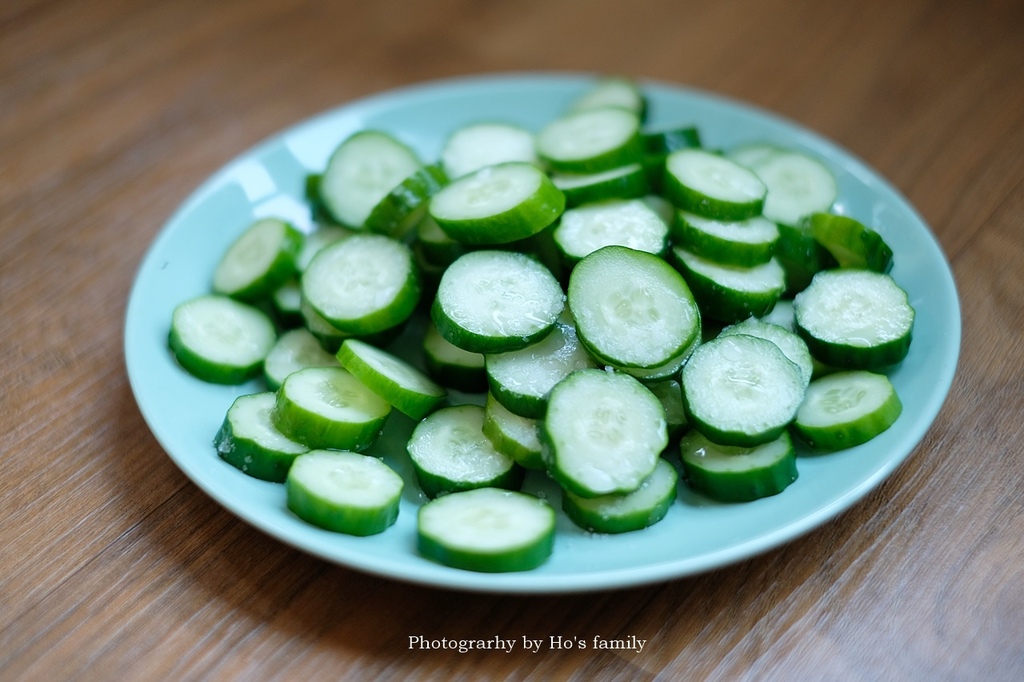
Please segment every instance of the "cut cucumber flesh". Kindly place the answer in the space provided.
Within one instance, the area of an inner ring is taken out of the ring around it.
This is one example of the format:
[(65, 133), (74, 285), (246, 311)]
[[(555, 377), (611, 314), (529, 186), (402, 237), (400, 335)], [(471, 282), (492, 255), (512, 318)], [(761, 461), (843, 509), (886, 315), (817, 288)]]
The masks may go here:
[(517, 415), (511, 412), (495, 399), (493, 395), (487, 394), (484, 421), (482, 430), (497, 451), (510, 457), (525, 469), (541, 470), (545, 467), (539, 435), (538, 420)]
[(666, 516), (677, 495), (678, 473), (665, 459), (660, 459), (651, 475), (646, 478), (637, 490), (623, 495), (607, 495), (595, 498), (584, 498), (567, 491), (562, 495), (562, 509), (575, 524), (588, 531), (609, 534), (635, 531), (654, 525)]
[(403, 359), (358, 339), (348, 339), (343, 342), (337, 354), (337, 361), (367, 387), (399, 411), (413, 419), (420, 420), (440, 405), (448, 395), (446, 390)]
[(719, 335), (744, 334), (766, 339), (776, 344), (783, 352), (790, 361), (797, 365), (806, 384), (810, 382), (814, 368), (813, 360), (807, 345), (800, 336), (781, 325), (758, 319), (750, 318), (724, 328)]
[(379, 397), (348, 371), (339, 366), (306, 368), (290, 374), (277, 392), (277, 399), (273, 418), (275, 426), (288, 437), (313, 449), (363, 450), (375, 441), (391, 411), (391, 405)]
[(358, 132), (344, 140), (331, 155), (319, 183), (320, 198), (323, 205), (337, 222), (352, 228), (361, 228), (375, 206), (397, 185), (421, 167), (421, 162), (411, 149), (390, 135), (380, 131), (367, 130)]
[(543, 564), (550, 556), (553, 548), (555, 529), (555, 511), (548, 503), (525, 493), (492, 488), (484, 488), (449, 494), (428, 502), (419, 509), (417, 524), (417, 548), (423, 556), (453, 568), (482, 572), (506, 572), (531, 570)]
[(619, 246), (606, 246), (588, 255), (575, 266), (570, 276), (568, 288), (568, 305), (575, 320), (578, 337), (587, 349), (601, 361), (621, 367), (655, 368), (664, 366), (689, 348), (700, 335), (701, 321), (697, 305), (683, 277), (659, 256)]
[(688, 420), (691, 425), (716, 444), (751, 447), (776, 439), (792, 421), (804, 396), (805, 384), (800, 369), (788, 359), (779, 347), (768, 340), (743, 334), (735, 334), (718, 337), (699, 346), (682, 370), (683, 399)]
[(783, 151), (765, 157), (754, 165), (753, 170), (768, 189), (763, 208), (763, 215), (774, 222), (789, 225), (796, 225), (805, 217), (816, 212), (827, 212), (836, 199), (838, 191), (834, 175), (822, 162), (805, 154), (794, 151)]
[(884, 375), (861, 370), (835, 372), (812, 382), (796, 415), (794, 431), (814, 449), (837, 450), (865, 443), (886, 430), (896, 421), (902, 410), (902, 404), (890, 380)]
[(514, 414), (535, 419), (543, 416), (550, 391), (561, 380), (576, 370), (596, 367), (596, 363), (580, 343), (573, 326), (557, 323), (549, 334), (540, 341), (520, 350), (486, 355), (485, 359), (488, 384), (495, 399)]
[(214, 272), (212, 286), (214, 292), (242, 299), (256, 299), (268, 296), (297, 273), (297, 261), (303, 242), (303, 235), (296, 228), (285, 221), (273, 218), (267, 218), (250, 225), (223, 255)]
[(394, 327), (407, 319), (418, 304), (421, 292), (419, 277), (412, 252), (405, 244), (382, 235), (358, 234), (325, 247), (313, 258), (302, 277), (303, 298), (330, 324), (343, 332), (356, 335), (372, 334)]
[(682, 387), (677, 379), (668, 379), (644, 385), (659, 399), (664, 409), (669, 438), (674, 439), (680, 435), (688, 426), (685, 410), (682, 399)]
[(291, 373), (307, 367), (326, 367), (339, 366), (335, 356), (325, 350), (318, 339), (305, 326), (284, 332), (279, 338), (264, 360), (264, 375), (270, 390), (277, 390)]
[(459, 128), (447, 138), (441, 152), (441, 160), (443, 167), (450, 178), (455, 179), (486, 167), (508, 162), (522, 162), (536, 164), (537, 158), (533, 134), (519, 126), (501, 122), (480, 122)]
[(443, 337), (432, 323), (428, 323), (424, 333), (423, 348), (425, 365), (429, 374), (441, 385), (464, 391), (479, 392), (487, 388), (487, 380), (485, 366), (485, 356), (481, 353), (466, 351), (452, 344)]
[(467, 251), (467, 247), (444, 232), (434, 219), (427, 214), (420, 221), (416, 229), (415, 246), (426, 261), (441, 268), (445, 268), (452, 262)]
[(728, 324), (753, 316), (759, 317), (768, 313), (780, 299), (785, 290), (785, 274), (783, 268), (774, 258), (765, 263), (749, 267), (741, 267), (722, 265), (697, 256), (679, 247), (673, 247), (672, 257), (682, 273), (700, 307), (702, 316)]
[(848, 369), (869, 369), (885, 367), (900, 362), (909, 351), (915, 314), (906, 293), (889, 275), (866, 270), (825, 270), (815, 275), (810, 285), (793, 299), (798, 333), (805, 339), (813, 356), (825, 364)]
[(510, 456), (498, 451), (483, 431), (485, 408), (473, 403), (441, 408), (423, 419), (414, 429), (406, 447), (422, 491), (430, 498), (458, 491), (487, 487), (518, 489), (523, 480), (523, 471)]
[(891, 271), (893, 254), (892, 250), (878, 233), (857, 220), (847, 216), (819, 212), (811, 214), (809, 220), (812, 237), (833, 256), (840, 267), (867, 269), (885, 273)]
[(753, 169), (771, 157), (789, 151), (787, 148), (772, 143), (762, 142), (749, 142), (734, 147), (728, 150), (726, 157), (744, 166)]
[(631, 376), (597, 369), (583, 369), (572, 374), (552, 388), (541, 430), (542, 437), (549, 451), (549, 472), (564, 489), (582, 497), (627, 493), (636, 490), (653, 471), (668, 440), (664, 408), (658, 398)]
[(772, 257), (780, 234), (776, 224), (760, 216), (741, 221), (725, 221), (709, 219), (684, 211), (678, 211), (671, 227), (674, 243), (697, 256), (719, 264), (741, 267), (750, 267), (768, 262)]
[(569, 111), (581, 111), (611, 107), (616, 107), (628, 110), (642, 117), (646, 109), (646, 99), (635, 81), (621, 76), (607, 76), (600, 79), (589, 87), (585, 92), (572, 102)]
[(352, 230), (338, 226), (321, 226), (305, 236), (302, 248), (297, 260), (297, 266), (300, 273), (305, 271), (312, 259), (322, 248), (355, 234)]
[(343, 331), (334, 326), (315, 310), (305, 298), (300, 297), (300, 313), (304, 326), (318, 341), (323, 349), (333, 356), (337, 351), (344, 340), (354, 335)]
[(681, 369), (701, 340), (699, 336), (694, 338), (693, 342), (677, 355), (661, 365), (649, 368), (622, 366), (611, 363), (606, 363), (605, 368), (629, 374), (649, 386), (664, 381), (678, 377)]
[(388, 192), (372, 209), (364, 221), (363, 229), (402, 240), (418, 223), (426, 213), (431, 197), (448, 183), (448, 177), (438, 164), (420, 167)]
[(565, 297), (558, 282), (546, 267), (528, 255), (509, 251), (482, 250), (467, 253), (450, 265), (442, 276), (431, 311), (432, 319), (441, 335), (454, 345), (471, 352), (494, 353), (516, 350), (536, 342), (549, 333), (565, 306)]
[(766, 186), (753, 171), (719, 155), (699, 149), (681, 149), (669, 154), (665, 162), (664, 193), (674, 205), (681, 209), (697, 215), (720, 220), (745, 220), (761, 214), (767, 192)]
[(366, 536), (380, 533), (392, 526), (398, 517), (403, 482), (402, 478), (382, 461), (373, 457), (351, 452), (315, 450), (297, 457), (285, 481), (287, 507), (306, 522), (328, 530), (358, 536)]
[(572, 207), (594, 202), (612, 199), (628, 199), (644, 197), (650, 189), (646, 168), (638, 163), (634, 163), (601, 172), (589, 174), (576, 174), (556, 173), (551, 176), (553, 184), (565, 194), (566, 205)]
[(565, 197), (545, 173), (532, 164), (515, 162), (492, 166), (487, 166), (454, 181), (435, 194), (430, 203), (429, 213), (445, 233), (461, 243), (469, 245), (488, 245), (505, 244), (531, 237), (553, 223), (565, 209)]
[(214, 444), (219, 456), (224, 460), (248, 475), (258, 479), (274, 482), (283, 482), (295, 458), (308, 451), (307, 447), (286, 437), (274, 426), (270, 417), (275, 405), (275, 395), (270, 392), (241, 395), (235, 399), (214, 439)]
[(725, 446), (716, 444), (696, 430), (692, 430), (680, 439), (680, 457), (687, 485), (713, 499), (724, 502), (748, 502), (780, 493), (798, 478), (795, 450), (789, 433), (784, 431), (774, 440), (752, 447)]
[(547, 124), (537, 136), (537, 148), (539, 155), (554, 172), (571, 173), (594, 173), (642, 161), (643, 155), (643, 145), (640, 135), (640, 120), (636, 113), (617, 107), (599, 107), (571, 112)]
[(259, 309), (223, 295), (212, 294), (195, 297), (176, 306), (172, 314), (168, 343), (175, 358), (184, 369), (197, 378), (212, 383), (233, 385), (242, 383), (260, 374), (264, 359), (276, 342), (277, 332), (271, 319)]
[(667, 248), (669, 228), (656, 212), (642, 199), (626, 199), (591, 203), (565, 211), (553, 232), (555, 243), (568, 264), (574, 264), (587, 255), (605, 246), (618, 245), (658, 255), (664, 254)]

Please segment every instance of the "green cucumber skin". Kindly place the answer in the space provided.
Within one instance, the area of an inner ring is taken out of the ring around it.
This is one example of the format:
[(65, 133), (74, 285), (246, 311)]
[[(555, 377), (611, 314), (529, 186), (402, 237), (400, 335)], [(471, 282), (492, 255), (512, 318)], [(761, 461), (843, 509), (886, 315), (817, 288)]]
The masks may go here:
[(363, 537), (382, 533), (394, 524), (399, 515), (401, 496), (401, 485), (396, 494), (374, 513), (364, 508), (349, 508), (317, 495), (289, 475), (285, 481), (286, 503), (287, 508), (304, 521), (329, 531)]
[[(798, 479), (798, 473), (795, 450), (787, 431), (783, 431), (776, 437), (785, 437), (789, 444), (788, 452), (775, 466), (761, 468), (753, 471), (737, 472), (720, 472), (708, 471), (689, 462), (682, 456), (683, 478), (686, 485), (710, 498), (720, 502), (749, 502), (766, 497), (777, 495)], [(685, 435), (680, 445), (681, 450), (686, 447)]]
[(814, 358), (825, 365), (839, 369), (859, 369), (877, 371), (891, 367), (903, 361), (909, 352), (912, 333), (869, 348), (863, 348), (840, 344), (831, 343), (817, 338), (797, 323), (796, 331), (805, 342)]
[(617, 534), (641, 530), (659, 522), (667, 515), (677, 497), (679, 477), (675, 469), (671, 465), (667, 465), (672, 473), (673, 481), (670, 493), (658, 500), (654, 506), (646, 509), (639, 509), (627, 514), (617, 515), (606, 515), (585, 509), (576, 497), (571, 494), (562, 493), (562, 510), (571, 521), (581, 528), (590, 532), (610, 534)]
[[(860, 417), (853, 423), (846, 423), (829, 426), (816, 427), (803, 424), (797, 419), (792, 426), (792, 430), (801, 440), (814, 449), (830, 451), (837, 451), (866, 443), (892, 426), (896, 421), (902, 412), (902, 402), (894, 389), (884, 404), (873, 415)], [(839, 376), (843, 372), (836, 372), (829, 376)]]
[(425, 557), (452, 568), (487, 573), (516, 572), (532, 570), (544, 564), (552, 554), (555, 534), (551, 532), (541, 541), (528, 548), (519, 548), (514, 552), (509, 552), (503, 555), (498, 554), (482, 555), (475, 552), (448, 547), (444, 543), (422, 533), (417, 535), (417, 550)]
[(736, 244), (693, 227), (687, 220), (683, 211), (677, 211), (670, 226), (672, 241), (697, 256), (723, 265), (730, 265), (738, 267), (750, 267), (767, 263), (775, 253), (776, 243), (744, 244)]
[(516, 491), (520, 490), (525, 479), (525, 470), (515, 462), (508, 470), (494, 478), (484, 481), (456, 481), (440, 475), (425, 470), (413, 461), (417, 481), (423, 493), (429, 498), (433, 499), (446, 494), (484, 488), (500, 488), (506, 490)]
[(275, 483), (283, 483), (295, 459), (300, 453), (284, 453), (270, 450), (249, 439), (236, 437), (229, 420), (225, 418), (213, 441), (216, 450), (221, 459), (253, 478)]
[(797, 226), (793, 226), (777, 223), (779, 230), (779, 238), (776, 243), (774, 256), (783, 267), (786, 277), (786, 288), (784, 295), (791, 297), (808, 287), (815, 273), (838, 266), (836, 260), (811, 234), (809, 224), (805, 223)]
[(893, 264), (893, 252), (879, 234), (856, 220), (847, 216), (818, 212), (810, 215), (806, 220), (809, 224), (809, 231), (813, 238), (832, 255), (840, 267), (864, 268), (878, 272), (887, 273), (891, 271)]
[(364, 229), (402, 240), (416, 225), (420, 216), (426, 211), (430, 197), (447, 184), (449, 179), (440, 165), (434, 164), (423, 167), (403, 181), (372, 209), (364, 224)]
[(197, 355), (185, 346), (176, 331), (172, 329), (168, 337), (168, 344), (178, 364), (194, 377), (208, 383), (227, 385), (240, 385), (259, 376), (262, 370), (262, 360), (251, 365), (232, 367), (209, 361)]
[(702, 274), (688, 268), (681, 258), (673, 250), (672, 261), (683, 276), (699, 306), (702, 317), (724, 324), (733, 324), (751, 317), (762, 317), (770, 313), (783, 295), (784, 289), (780, 287), (769, 292), (759, 293), (748, 293), (734, 292)]
[(298, 272), (298, 259), (303, 247), (304, 239), (304, 234), (293, 225), (285, 221), (278, 221), (283, 225), (283, 231), (281, 244), (276, 258), (268, 268), (264, 277), (254, 280), (247, 286), (237, 290), (223, 293), (239, 300), (254, 303), (258, 303), (270, 297), (276, 290), (294, 277)]

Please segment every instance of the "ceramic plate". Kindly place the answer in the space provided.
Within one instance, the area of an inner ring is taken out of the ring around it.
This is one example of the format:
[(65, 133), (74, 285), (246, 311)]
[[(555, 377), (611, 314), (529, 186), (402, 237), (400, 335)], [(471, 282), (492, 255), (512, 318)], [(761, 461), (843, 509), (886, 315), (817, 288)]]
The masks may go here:
[[(234, 397), (264, 389), (260, 381), (237, 387), (208, 385), (190, 377), (176, 365), (165, 345), (173, 307), (208, 290), (212, 271), (226, 247), (258, 216), (280, 216), (308, 231), (313, 224), (302, 194), (306, 174), (321, 171), (337, 143), (364, 127), (386, 130), (413, 147), (427, 160), (436, 159), (446, 136), (460, 125), (481, 120), (503, 120), (538, 130), (594, 81), (585, 74), (514, 74), (434, 82), (372, 96), (328, 112), (283, 131), (240, 156), (203, 183), (166, 224), (142, 261), (127, 307), (125, 335), (126, 368), (140, 411), (167, 454), (194, 483), (235, 515), (282, 542), (334, 563), (381, 576), (434, 586), (480, 591), (528, 593), (566, 592), (623, 587), (673, 579), (728, 565), (778, 546), (832, 519), (877, 486), (913, 451), (935, 419), (952, 382), (960, 347), (960, 312), (952, 273), (935, 239), (918, 214), (889, 183), (848, 152), (816, 134), (762, 110), (712, 94), (656, 82), (643, 83), (649, 99), (649, 129), (697, 125), (706, 146), (719, 149), (750, 141), (768, 141), (804, 150), (821, 157), (835, 172), (840, 189), (836, 209), (877, 228), (895, 251), (894, 278), (907, 290), (917, 315), (910, 356), (889, 374), (904, 403), (904, 412), (892, 428), (866, 445), (827, 455), (800, 456), (798, 480), (782, 494), (747, 504), (718, 504), (683, 489), (665, 520), (646, 530), (615, 536), (588, 534), (560, 516), (553, 556), (544, 566), (526, 573), (482, 574), (446, 568), (416, 555), (415, 511), (422, 502), (402, 446), (412, 424), (395, 414), (377, 448), (407, 480), (398, 523), (380, 535), (360, 539), (323, 531), (302, 522), (286, 510), (283, 485), (253, 480), (219, 459), (211, 443)], [(558, 492), (541, 476), (532, 476), (525, 486), (558, 504)]]

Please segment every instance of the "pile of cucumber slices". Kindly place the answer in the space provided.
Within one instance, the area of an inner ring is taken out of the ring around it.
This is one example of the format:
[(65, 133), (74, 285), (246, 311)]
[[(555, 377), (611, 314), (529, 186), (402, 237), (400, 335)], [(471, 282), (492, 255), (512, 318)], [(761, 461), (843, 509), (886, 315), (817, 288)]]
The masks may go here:
[[(304, 521), (342, 534), (369, 535), (387, 531), (398, 516), (405, 481), (370, 450), (397, 411), (414, 425), (404, 451), (425, 501), (417, 510), (418, 552), (449, 567), (491, 572), (529, 570), (546, 562), (554, 546), (556, 509), (590, 533), (624, 533), (657, 524), (670, 510), (681, 484), (720, 502), (742, 502), (779, 494), (799, 476), (794, 440), (824, 451), (858, 446), (891, 427), (902, 405), (885, 372), (909, 351), (915, 311), (891, 275), (893, 253), (876, 229), (833, 211), (838, 186), (829, 167), (803, 151), (756, 142), (725, 150), (705, 148), (695, 126), (649, 130), (643, 88), (627, 78), (603, 78), (539, 131), (495, 120), (454, 127), (437, 159), (426, 162), (401, 141), (402, 131), (361, 130), (341, 142), (323, 169), (307, 178), (307, 196), (317, 227), (306, 233), (277, 217), (257, 220), (223, 253), (207, 294), (179, 303), (170, 321), (169, 346), (180, 366), (203, 381), (228, 385), (262, 379), (266, 390), (237, 397), (213, 438), (219, 457), (252, 477), (284, 484), (288, 508)], [(521, 491), (528, 469), (550, 476), (562, 490), (558, 501)]]

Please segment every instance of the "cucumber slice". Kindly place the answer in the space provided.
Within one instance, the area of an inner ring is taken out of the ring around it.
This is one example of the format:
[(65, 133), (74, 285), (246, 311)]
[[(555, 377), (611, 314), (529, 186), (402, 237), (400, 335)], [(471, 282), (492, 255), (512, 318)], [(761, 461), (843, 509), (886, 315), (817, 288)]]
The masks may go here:
[(837, 450), (865, 443), (889, 428), (901, 414), (902, 404), (890, 380), (884, 375), (861, 370), (852, 370), (833, 373), (812, 382), (796, 415), (794, 431), (813, 448)]
[(330, 225), (328, 226), (321, 226), (305, 236), (301, 250), (297, 260), (297, 266), (300, 273), (305, 271), (312, 259), (322, 248), (355, 234), (352, 230), (340, 226)]
[(441, 404), (447, 396), (447, 391), (403, 359), (358, 339), (349, 339), (343, 342), (337, 354), (338, 361), (367, 387), (402, 413), (416, 420), (422, 419)]
[(698, 257), (718, 264), (739, 267), (751, 267), (767, 263), (772, 257), (780, 234), (776, 224), (760, 216), (741, 221), (723, 221), (710, 219), (683, 211), (677, 211), (672, 226), (672, 236), (675, 244)]
[(792, 226), (778, 223), (779, 237), (773, 255), (783, 268), (785, 274), (786, 288), (785, 295), (792, 297), (807, 287), (814, 275), (823, 270), (830, 269), (838, 266), (833, 256), (812, 236), (809, 221), (801, 221), (799, 225)]
[(588, 531), (609, 534), (635, 531), (654, 525), (666, 516), (677, 495), (678, 473), (665, 459), (659, 459), (652, 474), (646, 478), (636, 491), (619, 495), (607, 495), (594, 498), (584, 498), (566, 490), (562, 497), (562, 509), (575, 524)]
[(669, 439), (674, 440), (686, 430), (688, 426), (685, 410), (682, 399), (682, 387), (677, 379), (668, 379), (644, 385), (659, 399), (665, 411), (665, 416)]
[(565, 297), (558, 282), (546, 267), (530, 256), (510, 251), (481, 250), (468, 253), (456, 260), (443, 274), (431, 311), (431, 317), (441, 335), (454, 345), (471, 352), (494, 353), (516, 350), (536, 342), (549, 333), (565, 306)]
[(391, 411), (391, 405), (379, 397), (348, 371), (340, 367), (312, 367), (299, 370), (289, 375), (278, 391), (273, 420), (275, 425), (284, 435), (313, 449), (363, 450), (375, 441)]
[(767, 189), (764, 183), (753, 171), (717, 154), (699, 149), (681, 149), (669, 154), (665, 161), (664, 193), (669, 200), (680, 209), (709, 218), (728, 221), (744, 220), (760, 215), (767, 195)]
[(553, 183), (565, 196), (567, 206), (574, 207), (589, 203), (611, 199), (629, 199), (644, 197), (650, 190), (647, 172), (644, 166), (638, 163), (634, 163), (600, 172), (587, 174), (554, 173), (551, 177)]
[(589, 204), (567, 210), (552, 233), (555, 243), (569, 268), (587, 255), (605, 246), (618, 245), (662, 256), (667, 250), (669, 228), (656, 212), (641, 199), (611, 200)]
[(811, 214), (809, 219), (811, 236), (819, 243), (834, 257), (839, 267), (867, 269), (885, 273), (889, 272), (892, 267), (893, 252), (880, 235), (857, 220), (847, 216), (820, 212)]
[(291, 373), (307, 367), (338, 367), (338, 362), (335, 356), (325, 350), (318, 339), (308, 329), (300, 327), (283, 333), (279, 338), (264, 360), (264, 374), (268, 387), (275, 392)]
[(726, 157), (746, 167), (753, 169), (771, 157), (788, 151), (789, 150), (776, 144), (764, 142), (748, 142), (736, 146), (730, 149), (726, 153)]
[(641, 89), (635, 81), (629, 78), (620, 76), (604, 76), (594, 83), (581, 95), (570, 104), (569, 111), (575, 112), (610, 107), (616, 107), (628, 110), (642, 118), (646, 111), (646, 100)]
[(430, 498), (459, 491), (488, 487), (518, 489), (523, 481), (524, 472), (511, 457), (496, 450), (489, 438), (483, 432), (485, 408), (472, 403), (441, 408), (423, 419), (414, 429), (406, 447), (422, 491)]
[(417, 523), (417, 548), (424, 557), (454, 568), (482, 572), (506, 572), (531, 570), (543, 564), (549, 557), (553, 549), (555, 529), (555, 511), (548, 503), (525, 493), (492, 488), (484, 488), (449, 494), (428, 502), (419, 509)]
[(284, 436), (272, 423), (271, 414), (275, 405), (275, 396), (271, 391), (238, 396), (228, 410), (224, 420), (214, 439), (214, 445), (218, 454), (222, 459), (246, 474), (255, 478), (278, 483), (283, 482), (296, 457), (308, 451), (307, 447)]
[(796, 225), (805, 217), (816, 212), (827, 212), (835, 201), (838, 191), (835, 178), (830, 169), (820, 161), (802, 152), (788, 150), (769, 155), (753, 165), (753, 170), (766, 186), (768, 191), (763, 208), (763, 215), (770, 220), (786, 225)]
[(282, 220), (274, 218), (264, 218), (250, 225), (225, 251), (214, 272), (212, 286), (213, 292), (247, 300), (252, 300), (267, 297), (276, 289), (295, 275), (297, 271), (297, 259), (303, 243), (303, 234), (290, 224)]
[(530, 163), (510, 162), (493, 166), (487, 166), (454, 181), (435, 194), (430, 203), (429, 213), (445, 233), (463, 244), (472, 245), (488, 245), (507, 244), (533, 236), (554, 222), (565, 209), (565, 198), (543, 171)]
[(813, 359), (809, 350), (802, 338), (793, 331), (778, 324), (753, 318), (748, 319), (726, 327), (720, 332), (719, 336), (734, 334), (744, 334), (766, 339), (776, 344), (783, 352), (790, 361), (797, 365), (804, 380), (805, 385), (809, 383), (812, 377), (814, 369)]
[(538, 420), (520, 416), (508, 411), (493, 395), (487, 394), (484, 419), (482, 430), (497, 451), (510, 457), (525, 469), (542, 470), (546, 467), (542, 454), (542, 447), (540, 442)]
[(728, 324), (742, 320), (751, 316), (760, 317), (770, 312), (781, 297), (785, 288), (785, 272), (776, 259), (750, 267), (741, 267), (722, 265), (699, 257), (680, 247), (674, 247), (672, 251), (673, 261), (681, 271), (705, 317)]
[(331, 531), (358, 536), (368, 536), (383, 532), (397, 521), (403, 483), (402, 478), (382, 461), (373, 457), (357, 453), (341, 451), (315, 450), (297, 457), (285, 481), (287, 507), (300, 518), (309, 523)]
[(578, 337), (587, 349), (598, 359), (618, 367), (659, 368), (673, 361), (689, 348), (700, 335), (700, 313), (688, 286), (682, 276), (658, 256), (620, 246), (606, 246), (588, 255), (578, 263), (571, 273), (568, 288), (568, 305), (575, 320)]
[(437, 331), (436, 326), (431, 323), (425, 329), (423, 342), (424, 360), (428, 374), (443, 386), (469, 392), (481, 392), (487, 389), (487, 380), (485, 366), (485, 356), (481, 353), (466, 351), (450, 343)]
[(537, 148), (539, 156), (548, 164), (552, 171), (566, 173), (595, 173), (643, 161), (643, 145), (640, 135), (640, 119), (636, 113), (617, 107), (597, 107), (570, 112), (548, 123), (537, 136)]
[(820, 272), (813, 279), (810, 285), (793, 300), (798, 332), (805, 340), (813, 356), (825, 364), (848, 369), (876, 369), (895, 364), (904, 359), (910, 348), (915, 311), (909, 302), (907, 294), (889, 275), (866, 270), (839, 269)]
[(742, 333), (718, 337), (699, 346), (682, 370), (683, 401), (690, 424), (712, 441), (719, 444), (751, 447), (776, 439), (793, 420), (804, 395), (805, 385), (801, 371), (773, 342)]
[(780, 493), (798, 478), (795, 449), (788, 432), (784, 431), (775, 439), (763, 444), (751, 447), (742, 447), (718, 445), (696, 430), (692, 430), (680, 439), (680, 456), (686, 484), (713, 499), (724, 502), (748, 502)]
[(434, 219), (426, 214), (417, 226), (415, 245), (426, 262), (440, 268), (445, 268), (466, 252), (467, 247), (444, 232)]
[(342, 141), (330, 157), (319, 183), (319, 192), (322, 205), (338, 223), (351, 228), (361, 228), (373, 209), (391, 190), (421, 167), (421, 161), (411, 149), (387, 133), (373, 130), (365, 130), (356, 133)]
[(519, 350), (485, 356), (485, 364), (490, 391), (498, 402), (514, 414), (535, 419), (542, 417), (546, 408), (548, 394), (557, 383), (576, 370), (596, 367), (595, 362), (579, 342), (574, 327), (558, 322), (549, 334), (541, 341)]
[(313, 258), (302, 277), (303, 299), (332, 326), (343, 332), (354, 335), (374, 334), (393, 327), (405, 321), (417, 306), (422, 291), (414, 257), (409, 247), (399, 241), (380, 235), (358, 234), (325, 247)]
[(564, 489), (585, 498), (634, 492), (653, 471), (668, 440), (665, 412), (659, 399), (632, 376), (596, 369), (584, 369), (573, 373), (554, 387), (550, 393), (546, 414), (541, 426), (541, 436), (548, 450), (549, 472)]
[(300, 298), (300, 313), (304, 325), (318, 341), (323, 349), (333, 356), (340, 347), (342, 342), (353, 335), (336, 328), (314, 309), (306, 299)]
[(642, 141), (645, 152), (643, 164), (649, 184), (653, 190), (660, 192), (664, 189), (665, 165), (668, 154), (680, 149), (698, 148), (702, 146), (699, 130), (692, 126), (642, 133)]
[(441, 152), (441, 163), (449, 178), (455, 179), (485, 167), (510, 162), (523, 162), (533, 164), (538, 163), (533, 134), (519, 126), (502, 122), (479, 122), (462, 127), (453, 132), (446, 140)]
[(206, 382), (233, 385), (240, 384), (260, 374), (264, 359), (276, 342), (277, 332), (271, 319), (259, 309), (226, 296), (213, 294), (195, 297), (176, 306), (172, 314), (168, 345), (178, 363), (190, 374)]
[(431, 197), (448, 183), (448, 177), (439, 165), (434, 164), (422, 167), (414, 171), (390, 191), (374, 206), (364, 221), (363, 229), (402, 240), (418, 223), (426, 213)]

